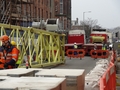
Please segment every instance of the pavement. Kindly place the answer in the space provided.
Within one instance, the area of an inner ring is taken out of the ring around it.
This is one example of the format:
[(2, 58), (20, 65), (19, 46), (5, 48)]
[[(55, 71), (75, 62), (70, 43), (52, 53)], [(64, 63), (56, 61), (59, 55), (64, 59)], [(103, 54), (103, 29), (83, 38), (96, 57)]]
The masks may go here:
[(85, 57), (80, 60), (79, 58), (71, 58), (71, 59), (67, 57), (66, 58), (66, 63), (58, 66), (56, 67), (53, 68), (60, 69), (85, 69), (85, 74), (89, 73), (90, 71), (91, 70), (95, 67), (96, 63), (99, 59), (94, 59), (88, 56)]

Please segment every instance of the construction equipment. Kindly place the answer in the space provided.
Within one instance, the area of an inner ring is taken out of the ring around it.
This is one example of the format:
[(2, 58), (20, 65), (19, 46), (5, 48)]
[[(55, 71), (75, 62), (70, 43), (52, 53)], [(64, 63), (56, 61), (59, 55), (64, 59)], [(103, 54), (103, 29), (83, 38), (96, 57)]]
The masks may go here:
[[(35, 67), (43, 67), (55, 65), (63, 63), (65, 63), (64, 50), (65, 39), (65, 35), (52, 32), (50, 32), (43, 30), (33, 28), (29, 28), (17, 26), (4, 24), (0, 24), (0, 36), (5, 35), (7, 34), (10, 38), (12, 42), (12, 40), (16, 42), (17, 46), (17, 47), (20, 51), (20, 55), (21, 63), (19, 66), (20, 67), (25, 67), (25, 61), (28, 60), (29, 60), (30, 65), (32, 68)], [(27, 58), (29, 55), (29, 59)]]
[(112, 37), (110, 32), (109, 32), (105, 29), (92, 29), (91, 32), (89, 40), (89, 43), (84, 44), (83, 47), (87, 55), (91, 55), (90, 54), (89, 52), (94, 49), (94, 43), (96, 43), (97, 47), (97, 49), (102, 49), (103, 43), (105, 43), (109, 46), (108, 44), (111, 42), (112, 44)]
[(87, 43), (86, 42), (85, 37), (85, 31), (83, 30), (69, 30), (67, 40), (68, 38), (67, 43), (66, 45), (65, 43), (65, 52), (69, 49), (73, 49), (74, 44), (76, 41), (76, 46), (77, 44), (78, 48), (82, 48), (83, 44)]
[(65, 44), (65, 52), (69, 49), (73, 49), (74, 42), (76, 42), (79, 50), (79, 48), (80, 48), (85, 50), (86, 54), (86, 55), (90, 55), (90, 51), (94, 49), (94, 43), (96, 43), (96, 48), (101, 50), (103, 45), (103, 43), (107, 44), (108, 47), (110, 46), (108, 44), (111, 44), (112, 46), (112, 33), (109, 32), (105, 29), (92, 29), (91, 32), (90, 36), (89, 41), (90, 42), (86, 43), (85, 32), (84, 30), (70, 30), (68, 34), (68, 42), (69, 43)]
[(103, 43), (103, 42), (107, 43), (108, 41), (108, 34), (106, 29), (92, 29), (90, 36), (90, 43)]
[(46, 21), (42, 20), (39, 22), (32, 22), (32, 27), (34, 28), (41, 29), (45, 29), (46, 28), (45, 23), (45, 22)]
[(59, 19), (53, 18), (49, 19), (47, 19), (46, 22), (46, 29), (47, 31), (56, 32), (60, 31), (60, 23)]

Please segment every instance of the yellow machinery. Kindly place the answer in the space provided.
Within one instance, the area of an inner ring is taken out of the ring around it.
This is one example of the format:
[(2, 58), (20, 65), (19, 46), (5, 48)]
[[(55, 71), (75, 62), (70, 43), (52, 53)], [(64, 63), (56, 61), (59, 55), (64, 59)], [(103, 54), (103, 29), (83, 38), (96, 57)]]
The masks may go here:
[[(23, 27), (11, 25), (4, 24), (0, 24), (0, 36), (4, 35), (5, 34), (9, 35), (10, 39), (16, 41), (18, 49), (20, 50), (20, 54), (19, 58), (21, 61), (19, 67), (25, 67), (25, 63), (27, 59), (29, 61), (29, 65), (34, 68), (43, 67), (65, 63), (65, 56), (64, 49), (65, 39), (65, 35), (61, 34), (53, 33), (55, 32), (50, 32), (43, 30), (32, 28)], [(1, 46), (1, 41), (0, 44)]]
[(102, 43), (104, 41), (105, 37), (101, 36), (92, 36), (93, 43), (94, 42), (101, 42)]

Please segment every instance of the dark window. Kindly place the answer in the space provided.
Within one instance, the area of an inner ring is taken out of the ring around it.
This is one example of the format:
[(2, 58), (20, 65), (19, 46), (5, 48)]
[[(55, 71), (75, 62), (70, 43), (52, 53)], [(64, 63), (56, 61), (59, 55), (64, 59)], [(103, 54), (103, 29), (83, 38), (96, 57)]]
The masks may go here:
[(50, 1), (50, 8), (51, 6), (51, 0)]
[(42, 10), (42, 19), (43, 17), (43, 8)]
[(93, 31), (105, 31), (106, 33), (106, 29), (93, 29)]
[(40, 8), (38, 8), (38, 9), (39, 19), (40, 17)]
[(116, 34), (115, 32), (115, 37), (118, 37), (118, 33), (119, 35), (118, 31)]
[(50, 13), (50, 19), (51, 17), (51, 11)]

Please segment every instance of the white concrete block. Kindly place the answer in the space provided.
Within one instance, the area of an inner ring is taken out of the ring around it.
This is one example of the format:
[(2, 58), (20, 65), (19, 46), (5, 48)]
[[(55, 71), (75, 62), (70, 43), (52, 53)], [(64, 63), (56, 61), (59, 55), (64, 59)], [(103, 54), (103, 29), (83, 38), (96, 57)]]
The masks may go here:
[(0, 83), (0, 90), (32, 90), (30, 89), (39, 90), (66, 90), (66, 79), (64, 78), (54, 78), (56, 77), (52, 78), (49, 78), (45, 77), (47, 78), (41, 77), (21, 77), (17, 78), (9, 78), (1, 82)]
[(43, 70), (35, 74), (36, 77), (65, 77), (67, 81), (66, 80), (67, 84), (67, 90), (84, 90), (85, 76), (85, 70), (83, 69), (51, 69), (49, 70), (44, 70), (46, 71)]

